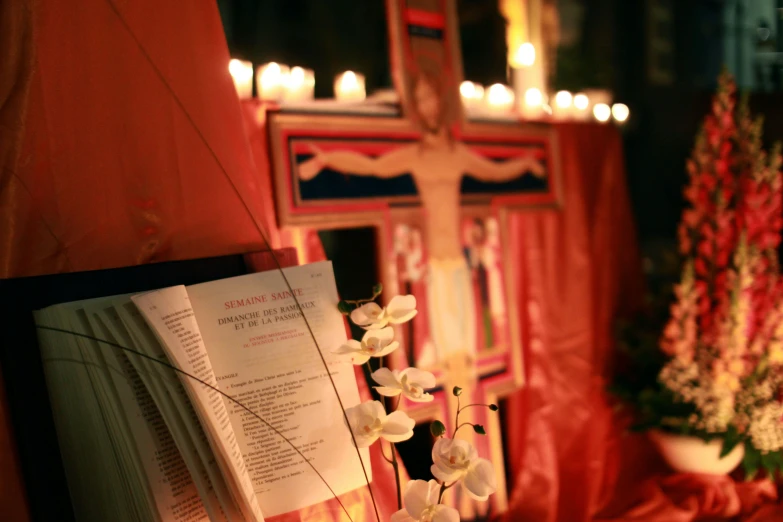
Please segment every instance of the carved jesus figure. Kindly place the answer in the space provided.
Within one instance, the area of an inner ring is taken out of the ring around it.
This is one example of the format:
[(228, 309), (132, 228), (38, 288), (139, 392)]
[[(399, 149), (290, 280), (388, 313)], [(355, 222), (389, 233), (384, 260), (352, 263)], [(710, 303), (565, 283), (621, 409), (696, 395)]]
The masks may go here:
[(438, 357), (447, 369), (449, 376), (459, 382), (476, 379), (473, 364), (475, 356), (477, 322), (470, 271), (462, 251), (460, 237), (460, 190), (462, 178), (466, 174), (485, 182), (506, 182), (528, 173), (542, 178), (546, 174), (543, 166), (532, 154), (498, 163), (481, 156), (462, 143), (453, 139), (447, 125), (438, 78), (421, 74), (414, 83), (412, 102), (423, 130), (421, 138), (417, 143), (401, 147), (378, 157), (370, 157), (351, 151), (323, 151), (311, 144), (314, 156), (297, 167), (301, 180), (310, 180), (325, 168), (351, 175), (390, 178), (406, 174), (412, 175), (424, 209), (425, 239), (428, 251), (428, 303), (431, 333)]

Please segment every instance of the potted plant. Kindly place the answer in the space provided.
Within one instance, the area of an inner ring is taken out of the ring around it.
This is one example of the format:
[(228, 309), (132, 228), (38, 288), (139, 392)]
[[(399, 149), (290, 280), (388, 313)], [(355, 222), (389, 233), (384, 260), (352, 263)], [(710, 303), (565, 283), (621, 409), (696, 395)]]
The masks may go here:
[(736, 88), (732, 78), (724, 73), (719, 80), (719, 88), (687, 165), (689, 181), (684, 193), (686, 202), (678, 232), (679, 252), (682, 257), (682, 273), (662, 328), (654, 337), (628, 328), (622, 344), (632, 363), (624, 370), (655, 377), (644, 383), (619, 373), (614, 390), (633, 404), (637, 420), (636, 429), (647, 430), (667, 462), (677, 471), (726, 474), (742, 462), (749, 477), (763, 467), (772, 475), (783, 466), (783, 285), (777, 251), (780, 243), (782, 178), (779, 146), (767, 154), (761, 144), (762, 122), (751, 118), (745, 102), (736, 107)]

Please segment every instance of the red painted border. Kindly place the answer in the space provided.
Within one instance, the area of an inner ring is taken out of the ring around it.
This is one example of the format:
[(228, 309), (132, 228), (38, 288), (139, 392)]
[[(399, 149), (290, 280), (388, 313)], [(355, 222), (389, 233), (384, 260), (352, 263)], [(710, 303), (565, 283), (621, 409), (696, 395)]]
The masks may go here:
[(445, 29), (445, 14), (410, 8), (403, 8), (403, 19), (405, 23), (428, 28), (433, 29), (441, 30)]

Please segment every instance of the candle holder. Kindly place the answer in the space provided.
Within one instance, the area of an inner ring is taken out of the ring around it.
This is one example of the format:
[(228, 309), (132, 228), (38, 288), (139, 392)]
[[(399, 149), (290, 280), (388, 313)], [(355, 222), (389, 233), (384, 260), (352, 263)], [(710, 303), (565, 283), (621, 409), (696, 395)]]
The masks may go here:
[(231, 59), (229, 63), (228, 69), (233, 79), (234, 85), (239, 99), (243, 100), (252, 98), (252, 89), (253, 67), (251, 62), (237, 59)]

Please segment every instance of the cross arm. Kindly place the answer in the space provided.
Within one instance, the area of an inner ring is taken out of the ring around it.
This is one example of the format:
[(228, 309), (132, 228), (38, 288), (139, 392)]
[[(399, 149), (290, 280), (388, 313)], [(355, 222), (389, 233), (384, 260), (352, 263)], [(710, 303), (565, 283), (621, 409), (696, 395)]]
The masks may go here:
[(409, 172), (412, 166), (411, 161), (411, 148), (407, 145), (377, 157), (368, 156), (354, 151), (338, 150), (325, 152), (313, 146), (315, 157), (299, 165), (300, 177), (306, 180), (316, 176), (322, 169), (327, 168), (350, 175), (369, 176), (374, 176), (382, 178), (389, 178), (401, 175)]
[(476, 153), (468, 147), (463, 145), (461, 149), (462, 154), (466, 168), (466, 172), (470, 175), (482, 181), (495, 182), (502, 182), (511, 180), (529, 172), (537, 177), (544, 177), (546, 173), (544, 166), (531, 154), (512, 159), (502, 162), (495, 162)]

